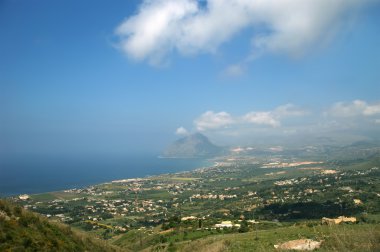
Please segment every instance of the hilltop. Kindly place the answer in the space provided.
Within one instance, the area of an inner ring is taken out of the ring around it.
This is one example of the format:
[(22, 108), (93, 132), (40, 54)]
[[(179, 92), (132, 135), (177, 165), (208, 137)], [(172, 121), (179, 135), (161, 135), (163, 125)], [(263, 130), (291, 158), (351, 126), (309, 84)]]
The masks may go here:
[(173, 158), (190, 158), (207, 157), (211, 157), (219, 155), (223, 152), (223, 148), (219, 147), (215, 145), (204, 135), (200, 133), (195, 133), (179, 139), (173, 143), (164, 151), (163, 156)]

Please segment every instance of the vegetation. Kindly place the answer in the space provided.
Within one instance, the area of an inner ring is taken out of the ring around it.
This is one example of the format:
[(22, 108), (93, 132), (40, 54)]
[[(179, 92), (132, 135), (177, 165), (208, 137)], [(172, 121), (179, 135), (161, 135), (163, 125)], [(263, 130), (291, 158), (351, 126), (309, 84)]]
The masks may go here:
[(95, 239), (87, 234), (73, 230), (69, 226), (62, 224), (54, 223), (39, 215), (25, 210), (19, 206), (14, 205), (4, 200), (0, 200), (0, 251), (118, 251), (119, 249), (106, 244), (105, 242), (98, 239)]
[(272, 230), (258, 231), (258, 239), (255, 238), (255, 233), (251, 232), (242, 234), (233, 234), (214, 236), (203, 239), (177, 244), (176, 249), (179, 251), (192, 251), (196, 247), (198, 252), (223, 251), (240, 252), (249, 251), (276, 251), (274, 245), (287, 241), (296, 239), (305, 238), (313, 239), (319, 241), (323, 241), (321, 248), (317, 251), (355, 251), (359, 252), (380, 251), (380, 226), (371, 224), (324, 226), (320, 225), (308, 227), (307, 223), (302, 223), (304, 224)]

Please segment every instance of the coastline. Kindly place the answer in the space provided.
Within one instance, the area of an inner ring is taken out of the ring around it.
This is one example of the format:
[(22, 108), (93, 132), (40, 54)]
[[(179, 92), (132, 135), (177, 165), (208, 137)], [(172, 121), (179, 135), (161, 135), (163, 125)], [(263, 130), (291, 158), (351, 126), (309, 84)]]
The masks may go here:
[(51, 190), (40, 190), (36, 189), (33, 191), (18, 191), (5, 193), (0, 191), (0, 198), (8, 198), (17, 197), (24, 194), (31, 195), (35, 195), (52, 193), (56, 193), (68, 190), (77, 189), (82, 189), (93, 186), (114, 183), (115, 181), (130, 180), (147, 179), (165, 175), (184, 173), (193, 171), (199, 169), (208, 168), (213, 166), (213, 161), (209, 159), (193, 158), (164, 158), (156, 156), (157, 160), (179, 160), (182, 162), (186, 162), (186, 160), (198, 160), (204, 164), (195, 166), (191, 168), (186, 168), (183, 170), (177, 166), (174, 168), (167, 168), (155, 174), (147, 174), (140, 176), (116, 176), (113, 178), (96, 182), (73, 183), (73, 185), (63, 186), (59, 188)]

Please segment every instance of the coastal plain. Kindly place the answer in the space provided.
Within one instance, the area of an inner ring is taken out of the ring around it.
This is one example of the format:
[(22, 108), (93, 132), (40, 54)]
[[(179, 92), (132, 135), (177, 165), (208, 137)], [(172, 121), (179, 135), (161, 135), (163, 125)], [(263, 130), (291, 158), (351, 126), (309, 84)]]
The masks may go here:
[[(380, 159), (378, 155), (379, 147), (372, 147), (358, 152), (357, 148), (351, 146), (330, 151), (328, 156), (323, 150), (312, 148), (308, 152), (290, 151), (274, 151), (262, 154), (241, 151), (211, 159), (214, 165), (190, 171), (140, 178), (122, 179), (87, 187), (33, 195), (21, 195), (12, 199), (27, 209), (40, 214), (52, 221), (64, 223), (77, 230), (85, 232), (127, 251), (190, 251), (192, 247), (202, 244), (202, 249), (214, 251), (267, 251), (275, 249), (274, 245), (294, 239), (310, 239), (321, 242), (321, 251), (335, 250), (340, 251), (374, 251), (379, 248), (380, 194)], [(323, 223), (323, 219), (346, 218), (353, 220), (338, 224)], [(347, 152), (346, 158), (341, 158), (342, 151)], [(355, 241), (362, 238), (362, 242)]]

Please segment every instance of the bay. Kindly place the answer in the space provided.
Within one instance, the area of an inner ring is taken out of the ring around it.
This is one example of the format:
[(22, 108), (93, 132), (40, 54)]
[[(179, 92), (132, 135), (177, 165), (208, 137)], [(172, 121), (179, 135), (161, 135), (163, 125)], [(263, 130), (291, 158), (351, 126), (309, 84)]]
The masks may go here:
[(142, 177), (167, 173), (173, 173), (190, 170), (210, 165), (210, 162), (204, 159), (172, 159), (160, 158), (156, 155), (110, 156), (63, 157), (47, 157), (39, 156), (9, 157), (0, 159), (0, 197), (3, 197), (25, 193), (30, 194), (40, 193), (81, 187), (120, 179)]

